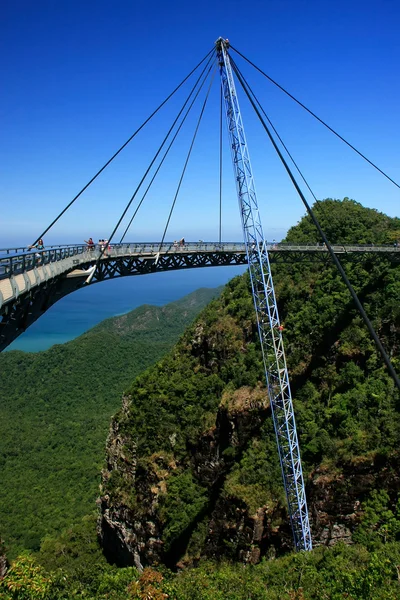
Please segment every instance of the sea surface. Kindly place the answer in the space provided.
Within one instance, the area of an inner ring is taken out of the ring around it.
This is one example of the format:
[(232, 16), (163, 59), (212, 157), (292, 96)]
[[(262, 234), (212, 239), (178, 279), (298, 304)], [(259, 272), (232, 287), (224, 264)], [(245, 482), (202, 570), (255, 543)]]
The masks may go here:
[(144, 304), (148, 304), (160, 306), (176, 300), (202, 287), (214, 288), (226, 283), (235, 276), (244, 272), (246, 266), (210, 267), (198, 269), (165, 272), (120, 278), (95, 284), (73, 293), (59, 301), (12, 343), (6, 350), (21, 350), (27, 352), (36, 352), (45, 350), (55, 344), (62, 344), (75, 338), (105, 319), (128, 312)]

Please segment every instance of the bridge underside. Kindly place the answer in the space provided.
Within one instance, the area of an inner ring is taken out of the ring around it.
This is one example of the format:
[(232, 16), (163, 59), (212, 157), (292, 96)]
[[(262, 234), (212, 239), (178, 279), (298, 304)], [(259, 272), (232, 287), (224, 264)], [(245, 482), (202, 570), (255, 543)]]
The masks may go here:
[[(0, 309), (0, 351), (2, 351), (53, 305), (63, 297), (88, 285), (119, 277), (149, 274), (163, 271), (222, 266), (235, 266), (248, 264), (245, 251), (236, 251), (224, 252), (220, 250), (213, 252), (182, 252), (155, 254), (140, 254), (128, 256), (106, 257), (102, 259), (92, 278), (88, 279), (97, 258), (89, 255), (81, 255), (79, 260), (70, 260), (68, 269), (58, 274), (46, 274), (46, 278), (41, 280), (37, 272), (41, 267), (34, 269), (38, 285), (27, 285), (24, 290), (13, 282), (8, 284), (14, 291), (10, 298), (2, 302)], [(271, 263), (315, 262), (320, 263), (330, 263), (328, 252), (304, 250), (276, 250), (270, 252)], [(344, 258), (360, 261), (373, 258), (370, 252), (339, 253)], [(385, 258), (393, 262), (400, 262), (399, 252), (385, 254)], [(7, 281), (16, 280), (20, 275)]]
[(200, 268), (215, 266), (235, 266), (247, 264), (246, 254), (238, 252), (234, 253), (189, 253), (160, 255), (157, 261), (156, 255), (146, 256), (137, 256), (102, 259), (91, 280), (89, 282), (90, 269), (95, 265), (95, 260), (80, 261), (79, 268), (72, 267), (69, 271), (48, 279), (26, 291), (18, 294), (0, 307), (0, 352), (3, 350), (59, 300), (69, 294), (89, 285), (115, 278), (128, 276), (141, 275), (174, 270)]

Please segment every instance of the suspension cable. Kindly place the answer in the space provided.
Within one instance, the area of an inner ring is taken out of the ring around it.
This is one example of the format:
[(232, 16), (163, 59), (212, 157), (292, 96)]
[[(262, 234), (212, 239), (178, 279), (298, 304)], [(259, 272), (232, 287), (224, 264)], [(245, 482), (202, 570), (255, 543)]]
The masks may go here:
[(250, 93), (267, 120), (286, 152), (313, 197), (316, 202), (320, 203), (299, 167), (292, 155), (287, 147), (276, 129), (259, 101), (255, 95), (249, 84), (245, 79), (239, 68), (234, 60), (230, 56), (230, 61), (235, 67), (237, 71), (241, 76), (244, 83), (247, 87)]
[[(264, 115), (287, 154), (310, 192), (315, 201), (318, 205), (323, 216), (327, 218), (324, 205), (316, 196), (304, 175), (300, 169), (298, 165), (293, 156), (289, 150), (275, 127), (259, 101), (247, 80), (245, 82), (243, 74), (240, 70), (236, 62), (230, 57), (231, 63), (233, 63), (240, 74), (244, 82), (256, 103), (261, 111)], [(336, 223), (338, 223), (336, 215), (332, 219), (331, 215), (330, 219)]]
[[(324, 205), (316, 196), (301, 170), (281, 137), (259, 101), (255, 95), (254, 91), (252, 90), (248, 81), (245, 81), (243, 74), (240, 70), (236, 62), (231, 58), (231, 63), (233, 63), (240, 74), (244, 82), (251, 94), (253, 98), (258, 105), (262, 113), (263, 113), (281, 144), (284, 149), (310, 192), (315, 201), (318, 205), (323, 216), (328, 220)], [(334, 223), (338, 224), (338, 220), (336, 215), (328, 217)]]
[(169, 100), (174, 95), (199, 67), (215, 50), (213, 49), (205, 55), (205, 56), (190, 72), (172, 92), (167, 97), (154, 111), (113, 155), (78, 193), (59, 214), (41, 234), (40, 234), (32, 245), (33, 246), (43, 237), (60, 218), (84, 192), (106, 168), (134, 138), (143, 128)]
[(385, 364), (397, 387), (400, 391), (400, 380), (379, 338), (346, 274), (342, 266), (319, 223), (319, 222), (313, 211), (308, 203), (287, 163), (275, 141), (266, 123), (247, 89), (246, 84), (241, 75), (237, 70), (235, 65), (231, 65), (234, 71), (260, 121), (268, 135), (270, 140), (273, 145), (295, 188), (327, 248), (332, 259), (339, 272), (355, 303), (357, 308), (367, 327)]
[(182, 119), (170, 143), (151, 180), (138, 205), (126, 228), (122, 237), (121, 238), (120, 243), (122, 243), (129, 229), (141, 206), (157, 175), (180, 131), (195, 102), (209, 75), (212, 65), (211, 65), (208, 71), (204, 77), (190, 105)]
[(343, 142), (360, 156), (373, 167), (398, 188), (400, 189), (400, 185), (375, 164), (331, 127), (300, 101), (278, 83), (274, 80), (261, 69), (246, 57), (239, 51), (230, 44), (230, 48), (238, 54), (245, 60), (265, 77), (282, 91), (323, 125)]
[(187, 155), (181, 176), (178, 185), (168, 218), (159, 247), (159, 253), (161, 250), (161, 248), (165, 238), (175, 205), (181, 186), (186, 170), (191, 154), (193, 147), (197, 134), (204, 112), (210, 92), (214, 80), (216, 69), (215, 69), (210, 82), (207, 92), (197, 123), (194, 133)]
[(219, 130), (219, 242), (221, 245), (222, 231), (222, 179), (223, 157), (222, 149), (223, 135), (223, 90), (221, 84), (220, 89), (220, 107)]
[[(110, 243), (113, 238), (115, 233), (120, 225), (132, 203), (153, 165), (161, 151), (174, 127), (177, 122), (194, 91), (208, 66), (210, 71), (213, 63), (215, 58), (212, 54), (196, 81), (183, 105), (170, 128), (164, 138), (162, 142), (139, 183), (121, 215), (111, 234), (108, 239)], [(93, 274), (97, 268), (102, 257), (106, 249), (104, 245), (96, 262), (95, 268)]]

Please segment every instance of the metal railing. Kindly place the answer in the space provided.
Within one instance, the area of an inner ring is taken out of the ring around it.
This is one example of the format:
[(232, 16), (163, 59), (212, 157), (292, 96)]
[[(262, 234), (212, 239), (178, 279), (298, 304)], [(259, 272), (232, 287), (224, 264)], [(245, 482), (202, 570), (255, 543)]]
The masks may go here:
[(23, 249), (23, 253), (13, 253), (13, 249), (9, 249), (8, 255), (4, 256), (0, 254), (0, 280), (13, 275), (17, 275), (33, 269), (36, 267), (45, 265), (51, 263), (58, 262), (69, 257), (86, 252), (86, 246), (71, 246), (57, 247), (43, 250), (31, 249)]
[[(37, 267), (60, 261), (77, 255), (82, 259), (78, 262), (89, 262), (99, 258), (102, 246), (96, 244), (91, 248), (84, 244), (75, 245), (70, 244), (61, 246), (54, 246), (41, 250), (20, 247), (16, 248), (0, 249), (0, 279), (24, 273)], [(165, 253), (196, 252), (237, 252), (242, 253), (246, 251), (244, 243), (232, 242), (205, 242), (199, 241), (182, 244), (178, 242), (161, 244), (152, 242), (113, 244), (105, 249), (102, 259), (114, 258), (126, 256)], [(289, 252), (320, 253), (327, 252), (327, 248), (321, 244), (305, 244), (267, 243), (268, 252)], [(332, 245), (334, 252), (340, 254), (357, 252), (362, 253), (387, 253), (400, 252), (400, 247), (394, 246), (350, 245)]]
[[(97, 259), (101, 253), (102, 246), (96, 243), (92, 248), (85, 244), (56, 246), (42, 250), (25, 248), (0, 249), (0, 279), (23, 273), (38, 267), (63, 260), (75, 256), (91, 261)], [(201, 242), (180, 244), (176, 243), (166, 243), (162, 244), (150, 242), (136, 243), (113, 244), (105, 249), (102, 258), (107, 259), (111, 257), (115, 258), (123, 256), (164, 253), (187, 252), (215, 252), (219, 251), (232, 252), (245, 252), (244, 243), (205, 243)]]

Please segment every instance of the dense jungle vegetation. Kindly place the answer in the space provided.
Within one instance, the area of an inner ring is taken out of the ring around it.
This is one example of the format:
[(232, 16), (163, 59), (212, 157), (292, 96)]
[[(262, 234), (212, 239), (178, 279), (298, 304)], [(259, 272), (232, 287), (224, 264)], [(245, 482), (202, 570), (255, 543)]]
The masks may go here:
[[(138, 455), (140, 468), (136, 474), (136, 495), (132, 491), (133, 480), (123, 475), (123, 467), (113, 470), (104, 485), (111, 507), (130, 506), (133, 515), (144, 502), (139, 491), (157, 470), (157, 464), (171, 465), (167, 478), (168, 493), (159, 501), (158, 518), (165, 556), (179, 543), (182, 557), (190, 558), (203, 554), (205, 539), (216, 503), (211, 500), (214, 487), (196, 474), (196, 444), (215, 423), (217, 411), (223, 403), (235, 403), (235, 390), (262, 387), (264, 379), (248, 275), (230, 281), (219, 299), (212, 301), (170, 353), (156, 365), (139, 376), (128, 390), (132, 402), (129, 414), (122, 412), (116, 417), (121, 433), (127, 436)], [(377, 472), (392, 473), (393, 487), (389, 492), (388, 509), (395, 507), (397, 500), (400, 431), (399, 395), (385, 369), (339, 275), (329, 263), (294, 263), (274, 266), (274, 277), (285, 341), (306, 480), (323, 473), (328, 481), (345, 479), (359, 465), (374, 464)], [(252, 515), (262, 505), (271, 505), (271, 519), (285, 505), (271, 419), (266, 419), (258, 432), (242, 445), (235, 440), (223, 449), (224, 467), (223, 484), (219, 496), (221, 501), (244, 503)], [(374, 256), (361, 261), (343, 260), (345, 268), (396, 368), (400, 368), (400, 267), (384, 258)], [(343, 202), (327, 200), (316, 207), (316, 212), (332, 241), (391, 244), (399, 231), (400, 219), (392, 219), (347, 199)], [(317, 235), (307, 216), (288, 232), (287, 242), (315, 242)], [(181, 536), (200, 518), (186, 547), (181, 546)], [(227, 544), (219, 551), (231, 558), (237, 558), (235, 544)], [(340, 494), (350, 494), (343, 485)]]
[(163, 356), (173, 345), (198, 313), (220, 290), (201, 289), (176, 302), (160, 307), (144, 305), (128, 314), (106, 320), (75, 340), (39, 353), (8, 352), (0, 355), (0, 462), (1, 482), (0, 505), (0, 534), (6, 542), (10, 558), (23, 549), (38, 550), (43, 537), (78, 522), (86, 514), (94, 510), (110, 418), (120, 405), (122, 392), (140, 372)]
[[(122, 507), (140, 521), (148, 518), (141, 494), (147, 482), (162, 471), (166, 486), (151, 517), (160, 525), (164, 557), (178, 561), (178, 571), (157, 565), (139, 572), (134, 567), (118, 568), (107, 563), (96, 540), (95, 517), (88, 516), (59, 535), (45, 538), (37, 555), (20, 555), (0, 585), (0, 598), (86, 599), (269, 600), (394, 600), (400, 597), (400, 398), (336, 271), (327, 263), (296, 263), (273, 265), (274, 278), (285, 342), (316, 546), (312, 553), (289, 553), (290, 535), (271, 418), (264, 419), (241, 444), (239, 433), (224, 440), (224, 448), (219, 460), (220, 475), (217, 488), (201, 474), (201, 440), (209, 439), (217, 426), (215, 418), (223, 413), (237, 417), (243, 407), (257, 419), (261, 406), (245, 403), (263, 392), (264, 379), (248, 276), (233, 279), (198, 317), (168, 355), (124, 386), (131, 403), (128, 409), (118, 412), (113, 422), (126, 440), (125, 455), (138, 453), (136, 481), (127, 478), (122, 463), (102, 483), (111, 509)], [(343, 256), (343, 265), (395, 366), (400, 371), (400, 266), (378, 256), (355, 261)], [(325, 201), (314, 207), (320, 221), (332, 243), (391, 244), (400, 238), (400, 221), (346, 199)], [(259, 564), (245, 566), (238, 561), (238, 548), (244, 541), (236, 533), (226, 508), (245, 510), (250, 517), (261, 505), (270, 507), (269, 531), (285, 543), (268, 546), (266, 539)], [(352, 538), (329, 548), (317, 523), (326, 513), (344, 522)], [(309, 217), (305, 217), (287, 233), (287, 242), (316, 242), (318, 238)], [(218, 542), (210, 549), (211, 523), (219, 532)], [(351, 519), (346, 516), (348, 497), (350, 501)]]

